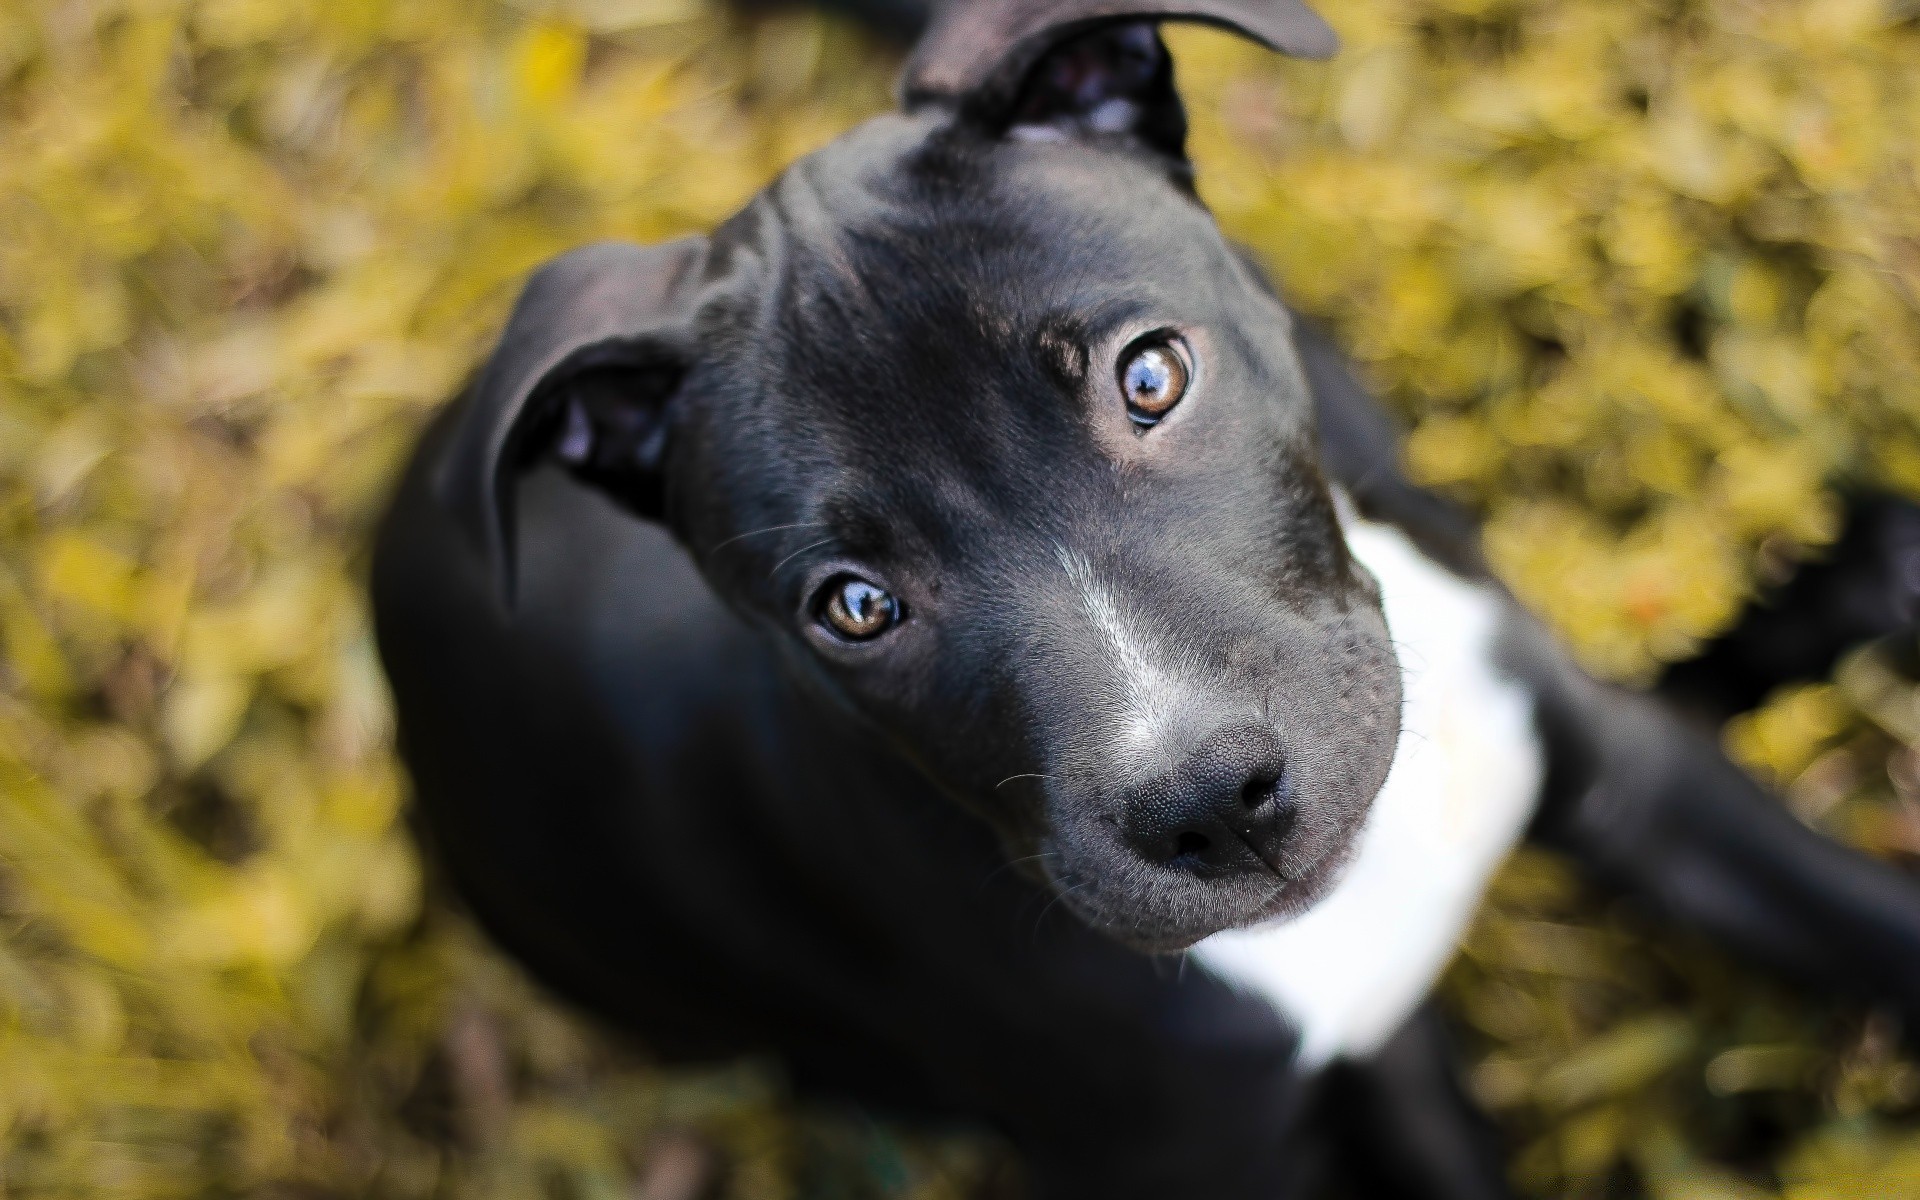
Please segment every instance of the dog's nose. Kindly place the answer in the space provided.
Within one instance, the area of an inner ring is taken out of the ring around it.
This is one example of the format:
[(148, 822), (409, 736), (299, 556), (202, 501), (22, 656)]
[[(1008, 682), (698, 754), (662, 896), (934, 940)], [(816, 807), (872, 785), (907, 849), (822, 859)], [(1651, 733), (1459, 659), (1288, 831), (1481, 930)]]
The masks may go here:
[(1174, 771), (1131, 796), (1125, 828), (1136, 851), (1149, 861), (1205, 876), (1261, 870), (1279, 873), (1280, 848), (1295, 822), (1295, 807), (1288, 791), (1283, 751), (1277, 733), (1263, 725), (1229, 727), (1203, 741)]

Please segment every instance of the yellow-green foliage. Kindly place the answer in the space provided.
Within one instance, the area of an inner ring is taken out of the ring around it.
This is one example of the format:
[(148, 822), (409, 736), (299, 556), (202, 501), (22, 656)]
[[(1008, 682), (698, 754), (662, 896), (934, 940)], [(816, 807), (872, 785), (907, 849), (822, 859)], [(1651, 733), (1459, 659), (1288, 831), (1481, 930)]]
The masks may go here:
[[(988, 1168), (978, 1150), (790, 1112), (765, 1072), (666, 1075), (539, 997), (435, 898), (402, 828), (403, 786), (360, 591), (368, 526), (415, 429), (478, 357), (530, 264), (592, 236), (656, 239), (712, 226), (788, 160), (886, 104), (892, 62), (852, 32), (802, 16), (740, 23), (700, 0), (93, 0), (0, 0), (0, 1042), (0, 1191), (17, 1196), (684, 1196), (703, 1172), (726, 1197), (958, 1196)], [(1330, 321), (1412, 423), (1411, 468), (1487, 512), (1493, 555), (1514, 584), (1603, 671), (1634, 677), (1727, 620), (1755, 571), (1830, 536), (1829, 481), (1865, 477), (1920, 491), (1919, 35), (1876, 1), (1344, 0), (1326, 6), (1350, 47), (1333, 65), (1274, 64), (1212, 33), (1179, 36), (1205, 194), (1306, 308)], [(1703, 951), (1597, 907), (1550, 862), (1529, 858), (1510, 871), (1447, 989), (1475, 1042), (1475, 1085), (1516, 1134), (1520, 1181), (1539, 1194), (1590, 1194), (1624, 1170), (1665, 1196), (1920, 1196), (1920, 1135), (1900, 1123), (1920, 1089), (1885, 1023), (1790, 1002)], [(1887, 855), (1920, 854), (1920, 710), (1909, 687), (1866, 657), (1739, 725), (1733, 742), (1811, 821)]]
[(1240, 69), (1244, 51), (1188, 65), (1221, 78), (1200, 148), (1222, 220), (1266, 255), (1305, 307), (1332, 318), (1382, 386), (1418, 421), (1407, 454), (1415, 476), (1475, 500), (1488, 511), (1490, 551), (1506, 576), (1604, 672), (1636, 675), (1725, 624), (1763, 540), (1785, 552), (1830, 538), (1833, 517), (1822, 484), (1838, 477), (1920, 485), (1920, 32), (1883, 0), (1358, 0), (1326, 6), (1348, 41), (1334, 68)]

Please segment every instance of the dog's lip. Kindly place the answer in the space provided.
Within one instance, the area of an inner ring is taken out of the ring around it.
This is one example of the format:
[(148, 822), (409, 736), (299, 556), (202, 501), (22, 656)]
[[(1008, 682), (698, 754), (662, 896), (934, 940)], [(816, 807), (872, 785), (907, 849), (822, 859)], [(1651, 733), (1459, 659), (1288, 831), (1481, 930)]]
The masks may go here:
[[(1348, 859), (1348, 854), (1357, 843), (1365, 824), (1364, 819), (1323, 849), (1302, 867), (1283, 878), (1262, 903), (1254, 905), (1246, 914), (1215, 929), (1199, 934), (1178, 949), (1186, 949), (1218, 933), (1251, 928), (1300, 916), (1312, 904), (1324, 899), (1328, 878), (1343, 868)], [(1294, 904), (1302, 893), (1311, 898), (1307, 907), (1295, 908)]]
[[(1233, 829), (1234, 834), (1246, 847), (1248, 851), (1280, 881), (1280, 886), (1283, 890), (1293, 877), (1266, 852), (1262, 851), (1248, 835), (1238, 829)], [(1319, 857), (1315, 857), (1303, 871), (1296, 873), (1303, 875), (1311, 871), (1319, 863)]]
[[(1357, 826), (1354, 831), (1327, 846), (1302, 868), (1289, 877), (1276, 889), (1267, 907), (1284, 904), (1295, 894), (1303, 890), (1314, 890), (1325, 881), (1327, 876), (1339, 868), (1344, 854), (1357, 840), (1359, 831)], [(1256, 918), (1255, 923), (1264, 918)]]
[[(1080, 912), (1113, 936), (1148, 954), (1181, 953), (1219, 933), (1252, 928), (1296, 917), (1307, 909), (1293, 907), (1302, 892), (1316, 900), (1324, 899), (1326, 878), (1344, 866), (1366, 823), (1363, 818), (1297, 870), (1276, 880), (1274, 887), (1239, 916), (1215, 927), (1164, 939), (1131, 937), (1123, 926), (1116, 925), (1104, 914), (1079, 908), (1071, 894), (1081, 887), (1070, 875), (1064, 879), (1055, 875), (1043, 861), (1042, 874), (1056, 896), (1068, 907)], [(1045, 860), (1047, 854), (1033, 856)]]
[(1245, 916), (1195, 938), (1196, 943), (1215, 933), (1251, 927), (1288, 914), (1288, 907), (1301, 892), (1314, 893), (1329, 873), (1337, 867), (1341, 851), (1352, 842), (1352, 838), (1344, 838), (1323, 849), (1303, 866), (1290, 872), (1283, 872), (1268, 862), (1268, 867), (1280, 878), (1264, 900), (1252, 906)]

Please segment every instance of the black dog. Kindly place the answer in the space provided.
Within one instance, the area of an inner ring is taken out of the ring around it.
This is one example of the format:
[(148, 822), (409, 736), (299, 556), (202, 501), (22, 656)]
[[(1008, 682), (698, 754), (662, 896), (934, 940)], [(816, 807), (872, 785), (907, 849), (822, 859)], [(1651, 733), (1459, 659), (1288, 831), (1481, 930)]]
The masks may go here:
[(1172, 68), (1152, 21), (1203, 19), (1296, 54), (1331, 53), (1331, 32), (1295, 0), (981, 0), (944, 9), (907, 70), (904, 114), (875, 120), (794, 167), (709, 240), (577, 250), (535, 276), (484, 374), (428, 435), (383, 532), (374, 573), (379, 632), (424, 822), (449, 873), (490, 931), (551, 985), (683, 1059), (777, 1052), (801, 1085), (910, 1115), (986, 1120), (1015, 1140), (1046, 1197), (1274, 1197), (1298, 1190), (1318, 1080), (1339, 1076), (1376, 1195), (1499, 1196), (1502, 1167), (1455, 1088), (1422, 1000), (1496, 862), (1525, 829), (1784, 973), (1920, 1014), (1920, 894), (1898, 875), (1820, 840), (1651, 701), (1593, 684), (1485, 577), (1470, 524), (1397, 474), (1392, 435), (1332, 350), (1300, 329), (1194, 198)]

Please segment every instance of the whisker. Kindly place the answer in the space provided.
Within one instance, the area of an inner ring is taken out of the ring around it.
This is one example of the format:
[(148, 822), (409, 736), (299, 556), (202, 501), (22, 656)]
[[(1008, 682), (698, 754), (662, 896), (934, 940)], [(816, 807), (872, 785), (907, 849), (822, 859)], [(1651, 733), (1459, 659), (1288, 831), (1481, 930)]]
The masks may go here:
[(1055, 906), (1061, 904), (1069, 894), (1086, 886), (1083, 882), (1058, 891), (1035, 919), (1032, 937), (1036, 943), (1039, 936), (1042, 923)]
[(1023, 773), (1011, 775), (994, 785), (996, 790), (1015, 780), (1024, 779), (1036, 779), (1057, 780), (1056, 776), (1038, 773)]
[(828, 537), (802, 547), (788, 555), (775, 564), (768, 574), (770, 580), (786, 565), (807, 552), (829, 544), (837, 539)]
[(798, 529), (827, 527), (825, 522), (804, 522), (771, 526), (745, 532), (726, 538), (710, 547), (707, 553), (711, 554), (734, 543), (745, 539), (770, 533)]
[(1027, 863), (1060, 857), (1056, 851), (1042, 851), (1035, 854), (1009, 860), (998, 865), (980, 880), (980, 886), (985, 887), (1003, 874)]

